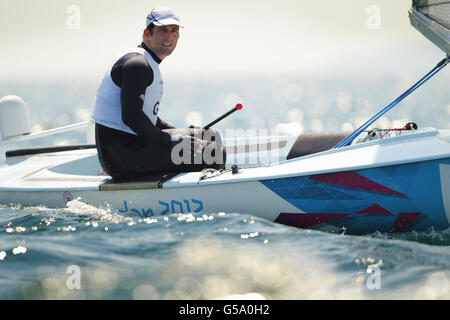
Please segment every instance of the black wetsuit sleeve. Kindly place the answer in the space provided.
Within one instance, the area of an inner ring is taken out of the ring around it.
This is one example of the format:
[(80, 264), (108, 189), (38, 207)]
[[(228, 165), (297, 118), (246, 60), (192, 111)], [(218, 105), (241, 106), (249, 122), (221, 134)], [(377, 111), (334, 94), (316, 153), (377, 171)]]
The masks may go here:
[(158, 117), (157, 123), (156, 125), (159, 129), (163, 130), (164, 129), (175, 129), (175, 127), (162, 120)]
[(149, 118), (145, 114), (143, 110), (143, 100), (139, 97), (145, 94), (146, 89), (153, 81), (153, 71), (143, 56), (139, 54), (134, 54), (125, 60), (121, 68), (120, 82), (121, 92), (122, 121), (139, 136), (146, 140), (156, 142), (167, 147), (171, 146), (171, 136), (153, 124)]

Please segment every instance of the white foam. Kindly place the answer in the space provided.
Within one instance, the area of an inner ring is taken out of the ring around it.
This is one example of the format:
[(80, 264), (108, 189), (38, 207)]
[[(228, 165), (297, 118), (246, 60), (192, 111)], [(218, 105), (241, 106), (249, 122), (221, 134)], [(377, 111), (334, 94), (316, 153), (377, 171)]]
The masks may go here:
[(93, 219), (97, 219), (102, 221), (117, 222), (129, 220), (134, 220), (130, 217), (125, 217), (117, 213), (111, 211), (111, 209), (109, 208), (96, 207), (85, 203), (81, 201), (81, 198), (77, 198), (67, 202), (66, 207), (66, 211), (73, 213), (77, 215), (86, 215), (92, 217)]

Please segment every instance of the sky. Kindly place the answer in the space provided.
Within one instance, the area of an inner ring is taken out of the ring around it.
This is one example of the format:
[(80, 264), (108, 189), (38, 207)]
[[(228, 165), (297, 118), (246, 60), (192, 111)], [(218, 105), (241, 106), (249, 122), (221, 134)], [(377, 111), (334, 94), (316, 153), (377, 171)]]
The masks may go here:
[(350, 73), (367, 72), (394, 72), (406, 67), (425, 71), (442, 58), (444, 54), (410, 25), (408, 11), (411, 5), (411, 0), (308, 0), (281, 0), (277, 1), (255, 0), (183, 0), (151, 1), (131, 0), (127, 2), (115, 0), (1, 0), (0, 5), (0, 36), (1, 42), (0, 79), (16, 79), (54, 77), (97, 79), (101, 77), (110, 63), (120, 53), (140, 43), (146, 17), (152, 8), (160, 5), (170, 7), (179, 15), (184, 26), (176, 51), (162, 62), (161, 69), (164, 75), (190, 76), (194, 74), (210, 77), (249, 75), (277, 75), (285, 73), (314, 73), (319, 74), (339, 72)]

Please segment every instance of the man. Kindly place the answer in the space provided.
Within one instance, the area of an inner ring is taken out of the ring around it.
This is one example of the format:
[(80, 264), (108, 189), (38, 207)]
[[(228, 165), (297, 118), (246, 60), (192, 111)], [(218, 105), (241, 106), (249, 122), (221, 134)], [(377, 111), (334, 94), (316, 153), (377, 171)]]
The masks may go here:
[[(105, 172), (115, 178), (129, 178), (148, 175), (157, 172), (173, 172), (200, 171), (204, 168), (224, 168), (225, 153), (218, 131), (212, 130), (176, 129), (159, 118), (158, 113), (163, 90), (163, 81), (158, 65), (175, 50), (179, 36), (180, 20), (168, 7), (158, 7), (153, 9), (147, 17), (146, 28), (143, 33), (143, 41), (139, 46), (128, 51), (115, 61), (105, 74), (98, 90), (92, 117), (96, 123), (96, 143), (100, 162)], [(194, 137), (203, 134), (204, 140)]]

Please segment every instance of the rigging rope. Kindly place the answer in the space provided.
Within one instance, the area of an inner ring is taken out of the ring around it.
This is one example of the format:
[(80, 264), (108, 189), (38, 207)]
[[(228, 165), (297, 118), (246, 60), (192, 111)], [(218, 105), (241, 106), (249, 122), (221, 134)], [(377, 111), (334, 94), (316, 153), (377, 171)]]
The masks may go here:
[(378, 119), (384, 114), (391, 109), (424, 83), (432, 77), (447, 65), (450, 61), (450, 56), (448, 56), (440, 61), (434, 68), (415, 84), (387, 106), (380, 111), (370, 119), (361, 126), (338, 143), (332, 148), (338, 148), (343, 147), (348, 145), (360, 134)]

